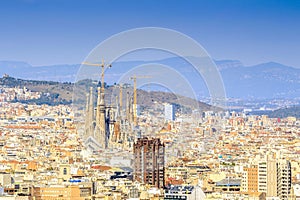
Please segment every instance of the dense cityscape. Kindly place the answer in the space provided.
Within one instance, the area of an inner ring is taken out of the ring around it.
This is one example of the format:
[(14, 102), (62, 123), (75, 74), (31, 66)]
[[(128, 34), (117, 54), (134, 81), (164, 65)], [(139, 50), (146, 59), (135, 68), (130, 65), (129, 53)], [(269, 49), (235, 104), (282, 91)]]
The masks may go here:
[(50, 106), (10, 102), (15, 99), (36, 99), (42, 94), (23, 88), (8, 88), (1, 85), (0, 142), (1, 150), (0, 169), (1, 199), (188, 199), (296, 199), (300, 198), (300, 177), (299, 148), (300, 120), (294, 117), (282, 118), (270, 118), (265, 115), (248, 115), (231, 111), (195, 111), (190, 114), (178, 112), (172, 104), (156, 103), (154, 107), (141, 109), (133, 104), (133, 98), (128, 97), (125, 104), (120, 101), (110, 106), (104, 101), (105, 89), (99, 87), (94, 99), (93, 88), (88, 92), (82, 121), (76, 118), (72, 107), (68, 105)]
[(300, 0), (143, 0), (0, 0), (0, 200), (300, 200), (300, 37)]

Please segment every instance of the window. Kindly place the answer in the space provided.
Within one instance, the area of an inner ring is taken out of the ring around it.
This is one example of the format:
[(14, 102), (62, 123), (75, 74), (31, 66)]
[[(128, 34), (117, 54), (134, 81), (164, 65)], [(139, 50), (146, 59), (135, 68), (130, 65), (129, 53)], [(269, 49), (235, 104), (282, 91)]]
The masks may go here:
[(67, 175), (67, 168), (64, 168), (63, 171), (63, 175)]

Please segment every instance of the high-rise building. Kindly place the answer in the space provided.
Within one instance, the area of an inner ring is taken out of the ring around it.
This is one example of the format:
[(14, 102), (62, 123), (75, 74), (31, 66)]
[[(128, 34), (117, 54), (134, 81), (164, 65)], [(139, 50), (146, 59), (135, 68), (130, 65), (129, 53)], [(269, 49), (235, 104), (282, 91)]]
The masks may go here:
[(289, 195), (291, 192), (291, 165), (289, 161), (285, 160), (279, 160), (281, 161), (277, 162), (277, 189), (278, 197), (280, 197), (280, 199), (288, 199)]
[(147, 139), (149, 138), (138, 138), (137, 142), (135, 143), (133, 148), (134, 156), (134, 180), (160, 188), (164, 188), (164, 161), (165, 147), (163, 143), (161, 142), (159, 138)]
[(256, 164), (249, 167), (244, 167), (243, 171), (242, 188), (243, 192), (264, 192), (266, 195), (266, 197), (273, 198), (279, 198), (283, 200), (286, 200), (291, 191), (291, 166), (289, 161), (285, 159), (281, 158), (275, 158), (275, 155), (267, 154), (264, 158), (257, 160)]
[(261, 192), (267, 193), (267, 165), (266, 161), (262, 160), (264, 161), (259, 161), (258, 164), (258, 191)]
[(164, 108), (165, 114), (165, 119), (169, 121), (174, 121), (175, 119), (175, 109), (174, 105), (170, 104), (165, 104)]
[(251, 192), (257, 192), (258, 190), (258, 169), (257, 165), (252, 165), (248, 167), (244, 167), (243, 169), (244, 173), (243, 171), (242, 187), (242, 191)]
[(277, 171), (277, 160), (268, 155), (267, 156), (267, 161), (266, 159), (267, 167), (267, 175), (266, 173), (267, 181), (267, 197), (276, 197), (278, 195), (277, 188), (277, 178), (278, 180)]
[(269, 197), (277, 197), (277, 175), (276, 160), (274, 159), (269, 155), (268, 156), (267, 154), (266, 159), (263, 159), (258, 162), (258, 191), (261, 192), (265, 192), (268, 198)]

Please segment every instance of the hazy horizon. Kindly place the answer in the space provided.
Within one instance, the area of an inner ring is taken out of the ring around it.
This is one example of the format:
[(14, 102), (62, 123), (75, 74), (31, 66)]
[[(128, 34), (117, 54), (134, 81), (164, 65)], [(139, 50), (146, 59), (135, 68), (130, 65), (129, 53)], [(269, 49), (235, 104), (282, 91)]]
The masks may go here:
[(300, 1), (258, 1), (254, 0), (238, 1), (227, 1), (213, 0), (191, 1), (187, 3), (183, 1), (139, 1), (134, 0), (126, 1), (115, 0), (111, 1), (79, 1), (61, 1), (13, 0), (11, 1), (1, 1), (0, 6), (1, 43), (0, 52), (0, 60), (20, 60), (25, 61), (35, 66), (42, 65), (52, 65), (62, 63), (81, 63), (94, 47), (112, 35), (134, 28), (145, 27), (163, 27), (179, 31), (191, 37), (203, 46), (212, 57), (218, 60), (226, 59), (241, 60), (246, 66), (272, 61), (300, 68), (298, 56), (300, 45), (299, 37), (300, 33)]

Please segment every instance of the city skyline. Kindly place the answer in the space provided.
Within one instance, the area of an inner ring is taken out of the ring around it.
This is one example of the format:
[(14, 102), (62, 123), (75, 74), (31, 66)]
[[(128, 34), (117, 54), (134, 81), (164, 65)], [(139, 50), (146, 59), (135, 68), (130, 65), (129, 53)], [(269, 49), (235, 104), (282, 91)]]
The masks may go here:
[(0, 4), (0, 24), (1, 30), (0, 45), (0, 154), (0, 199), (25, 200), (136, 200), (218, 200), (222, 199), (265, 200), (300, 200), (300, 64), (297, 53), (300, 49), (300, 1), (296, 0), (226, 0), (163, 0), (13, 0), (2, 0)]

